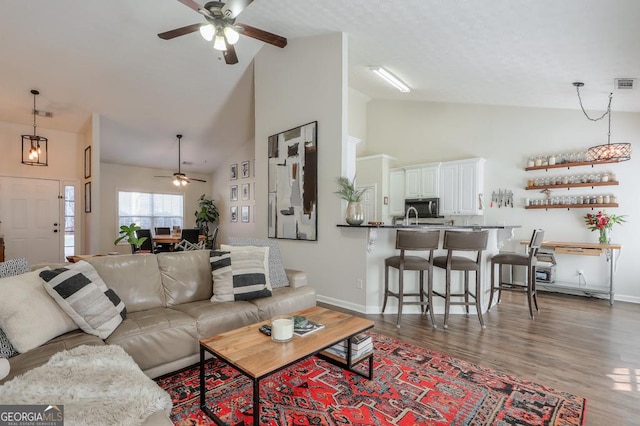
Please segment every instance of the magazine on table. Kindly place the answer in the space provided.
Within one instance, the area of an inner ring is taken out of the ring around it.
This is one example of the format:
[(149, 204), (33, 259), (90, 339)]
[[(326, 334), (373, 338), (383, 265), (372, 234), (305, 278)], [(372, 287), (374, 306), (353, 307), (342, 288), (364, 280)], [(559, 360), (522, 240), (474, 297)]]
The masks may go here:
[(324, 328), (324, 325), (310, 320), (307, 320), (302, 323), (294, 325), (294, 334), (298, 336), (303, 336), (307, 335)]

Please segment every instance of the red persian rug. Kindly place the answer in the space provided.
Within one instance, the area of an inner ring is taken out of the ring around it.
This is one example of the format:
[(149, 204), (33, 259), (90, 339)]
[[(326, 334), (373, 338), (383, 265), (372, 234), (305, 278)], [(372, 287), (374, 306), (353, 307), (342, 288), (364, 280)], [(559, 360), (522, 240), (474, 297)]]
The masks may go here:
[[(584, 425), (586, 399), (434, 352), (399, 340), (372, 333), (375, 347), (374, 379), (370, 381), (315, 357), (306, 359), (262, 380), (260, 386), (260, 425), (290, 425)], [(229, 424), (252, 424), (252, 388), (250, 380), (216, 359), (212, 359), (207, 366), (207, 398), (209, 407)], [(174, 405), (171, 417), (174, 423), (180, 425), (205, 425), (214, 424), (199, 408), (199, 367), (195, 366), (156, 380), (158, 384), (170, 394)]]

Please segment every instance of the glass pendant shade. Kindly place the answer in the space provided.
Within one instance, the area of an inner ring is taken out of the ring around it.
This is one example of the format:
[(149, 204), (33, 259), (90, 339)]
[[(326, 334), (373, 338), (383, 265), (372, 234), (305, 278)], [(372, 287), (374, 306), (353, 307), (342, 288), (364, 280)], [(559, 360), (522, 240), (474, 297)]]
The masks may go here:
[(214, 49), (222, 51), (226, 51), (227, 49), (225, 40), (224, 36), (220, 31), (215, 37), (214, 45)]
[(215, 30), (213, 26), (214, 25), (209, 24), (208, 25), (204, 25), (200, 27), (200, 33), (203, 38), (207, 41), (212, 41), (215, 34)]
[(224, 29), (224, 34), (226, 38), (228, 44), (232, 45), (236, 44), (239, 39), (239, 33), (231, 26), (227, 25)]

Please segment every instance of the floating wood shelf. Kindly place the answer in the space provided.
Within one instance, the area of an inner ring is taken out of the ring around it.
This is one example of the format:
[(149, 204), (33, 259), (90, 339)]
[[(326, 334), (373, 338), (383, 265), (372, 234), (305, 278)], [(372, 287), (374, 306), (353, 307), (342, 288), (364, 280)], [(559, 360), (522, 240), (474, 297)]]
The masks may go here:
[(571, 204), (543, 205), (525, 206), (525, 209), (562, 209), (567, 208), (565, 209), (578, 208), (589, 208), (593, 209), (598, 208), (603, 208), (607, 207), (614, 208), (620, 207), (618, 203), (602, 203), (600, 204)]
[(555, 189), (559, 189), (568, 188), (566, 189), (575, 188), (590, 187), (592, 188), (602, 186), (614, 186), (619, 185), (619, 181), (608, 181), (606, 182), (592, 182), (582, 183), (562, 184), (548, 185), (532, 186), (528, 186), (524, 189), (529, 190), (534, 190)]
[(526, 171), (539, 170), (545, 170), (559, 168), (565, 168), (569, 169), (573, 167), (586, 166), (592, 166), (603, 164), (618, 163), (618, 160), (602, 160), (600, 161), (595, 161), (575, 162), (559, 164), (538, 166), (526, 167), (525, 169)]

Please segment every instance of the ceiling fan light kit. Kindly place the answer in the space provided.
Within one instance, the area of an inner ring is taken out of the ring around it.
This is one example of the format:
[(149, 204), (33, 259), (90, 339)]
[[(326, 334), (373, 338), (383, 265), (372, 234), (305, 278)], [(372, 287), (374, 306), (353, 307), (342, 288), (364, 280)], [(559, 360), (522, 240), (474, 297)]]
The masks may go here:
[(579, 88), (584, 86), (584, 82), (574, 82), (573, 84), (576, 88), (578, 98), (581, 109), (584, 115), (591, 121), (598, 121), (604, 118), (605, 116), (608, 117), (608, 127), (607, 144), (603, 144), (590, 147), (587, 151), (587, 158), (591, 161), (616, 161), (620, 162), (630, 160), (632, 152), (632, 148), (630, 143), (611, 143), (611, 106), (613, 93), (609, 93), (609, 102), (606, 110), (599, 118), (593, 118), (588, 115), (582, 103)]
[(237, 43), (241, 34), (281, 48), (285, 47), (287, 43), (286, 38), (277, 35), (245, 24), (236, 23), (236, 17), (254, 0), (229, 0), (225, 3), (218, 1), (209, 1), (202, 7), (193, 0), (177, 0), (206, 18), (207, 24), (194, 24), (157, 34), (161, 39), (168, 40), (198, 31), (205, 40), (214, 42), (213, 46), (215, 50), (222, 51), (226, 64), (238, 64), (238, 59), (233, 46)]
[(191, 182), (191, 181), (206, 182), (206, 180), (199, 179), (195, 178), (190, 178), (185, 174), (181, 172), (181, 140), (183, 135), (179, 134), (175, 136), (178, 138), (178, 171), (171, 176), (153, 176), (156, 177), (167, 177), (172, 178), (172, 183), (177, 187), (181, 187), (185, 186)]
[(403, 93), (407, 93), (411, 91), (409, 87), (404, 82), (384, 68), (379, 66), (373, 66), (369, 69), (387, 82)]

